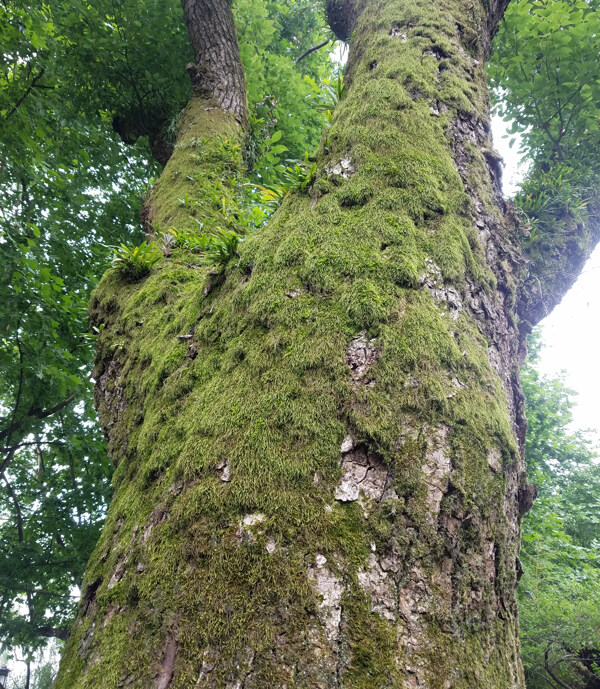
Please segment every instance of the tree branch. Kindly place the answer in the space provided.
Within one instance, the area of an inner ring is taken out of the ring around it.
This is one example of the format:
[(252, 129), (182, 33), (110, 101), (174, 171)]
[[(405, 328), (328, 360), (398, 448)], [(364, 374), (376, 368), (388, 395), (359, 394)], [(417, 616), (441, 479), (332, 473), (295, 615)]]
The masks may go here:
[(327, 0), (326, 8), (328, 23), (331, 29), (339, 40), (345, 41), (349, 40), (353, 32), (359, 12), (359, 5), (364, 5), (366, 0)]
[(549, 644), (546, 649), (544, 655), (544, 663), (545, 669), (548, 674), (557, 685), (562, 689), (573, 689), (553, 673), (554, 665), (551, 666), (549, 660), (549, 655), (551, 644)]
[[(21, 97), (17, 102), (11, 109), (5, 117), (6, 122), (11, 116), (15, 114), (18, 109), (23, 103), (27, 98), (31, 92), (36, 86), (38, 81), (42, 78), (45, 72), (45, 68), (41, 68), (37, 75), (33, 79), (31, 83)], [(45, 88), (51, 88), (50, 86)]]
[[(65, 446), (65, 443), (62, 441), (45, 441), (41, 440), (39, 441), (25, 442), (19, 443), (10, 447), (0, 447), (0, 453), (14, 452), (19, 449), (25, 447), (42, 445), (53, 446)], [(0, 465), (0, 473), (7, 467), (2, 468), (3, 465)]]
[[(70, 404), (76, 399), (76, 395), (71, 395), (70, 397), (57, 404), (52, 408), (44, 410), (33, 407), (27, 412), (27, 416), (42, 420), (60, 411)], [(15, 422), (13, 428), (9, 427), (0, 431), (0, 441), (8, 437), (10, 440), (10, 436), (13, 430), (19, 430), (23, 425)]]
[(40, 636), (51, 638), (57, 638), (62, 640), (66, 640), (70, 637), (70, 632), (68, 629), (53, 627), (39, 627), (35, 629), (35, 633)]
[(39, 419), (43, 419), (53, 415), (64, 408), (70, 404), (75, 400), (76, 396), (74, 394), (69, 397), (51, 408), (46, 410), (42, 410), (38, 408), (32, 408), (29, 410), (27, 415)]
[(17, 518), (17, 525), (18, 539), (21, 544), (24, 539), (22, 514), (20, 506), (15, 493), (10, 483), (7, 478), (5, 473), (2, 473), (2, 478), (6, 485), (9, 496), (13, 502)]
[(19, 379), (16, 400), (7, 434), (7, 444), (10, 445), (11, 438), (15, 425), (16, 417), (20, 403), (22, 393), (23, 381), (23, 354), (19, 336), (19, 330), (21, 323), (21, 319), (19, 319), (15, 333), (17, 346), (19, 354)]
[(296, 59), (295, 62), (296, 65), (302, 60), (309, 55), (324, 47), (330, 43), (330, 38), (321, 43), (312, 47), (307, 50)]
[(186, 25), (195, 56), (195, 64), (188, 65), (187, 70), (196, 93), (202, 97), (215, 100), (224, 111), (233, 113), (240, 124), (245, 128), (248, 122), (247, 101), (245, 77), (240, 57), (235, 24), (229, 0), (181, 0)]

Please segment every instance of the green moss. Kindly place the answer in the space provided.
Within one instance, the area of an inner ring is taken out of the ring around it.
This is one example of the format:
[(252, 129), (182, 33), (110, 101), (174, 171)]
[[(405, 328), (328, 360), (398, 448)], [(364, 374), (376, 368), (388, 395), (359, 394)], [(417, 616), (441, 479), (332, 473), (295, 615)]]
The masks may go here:
[(394, 625), (371, 611), (370, 603), (356, 580), (341, 602), (348, 620), (347, 641), (350, 662), (342, 675), (344, 686), (350, 689), (371, 689), (376, 686), (382, 688), (400, 686), (399, 682), (401, 674), (396, 662), (397, 650), (396, 630)]

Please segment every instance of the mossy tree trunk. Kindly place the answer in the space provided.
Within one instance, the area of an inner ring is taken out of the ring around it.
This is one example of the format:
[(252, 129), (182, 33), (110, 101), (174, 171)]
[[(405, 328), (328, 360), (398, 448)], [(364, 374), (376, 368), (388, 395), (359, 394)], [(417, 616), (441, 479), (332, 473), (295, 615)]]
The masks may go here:
[[(498, 158), (491, 147), (484, 63), (492, 34), (507, 2), (468, 0), (329, 2), (335, 30), (352, 38), (345, 94), (319, 152), (317, 175), (306, 191), (290, 194), (270, 223), (244, 240), (239, 255), (223, 271), (200, 266), (195, 255), (176, 249), (143, 280), (132, 284), (110, 271), (93, 295), (93, 322), (104, 325), (97, 353), (97, 402), (115, 466), (115, 493), (103, 534), (87, 569), (81, 607), (54, 687), (259, 688), (340, 688), (521, 689), (524, 684), (520, 665), (515, 598), (520, 518), (532, 500), (521, 457), (525, 426), (519, 372), (523, 351), (517, 309), (523, 261), (514, 221), (500, 191)], [(146, 207), (154, 228), (233, 227), (244, 118), (201, 88), (183, 115), (177, 147)]]

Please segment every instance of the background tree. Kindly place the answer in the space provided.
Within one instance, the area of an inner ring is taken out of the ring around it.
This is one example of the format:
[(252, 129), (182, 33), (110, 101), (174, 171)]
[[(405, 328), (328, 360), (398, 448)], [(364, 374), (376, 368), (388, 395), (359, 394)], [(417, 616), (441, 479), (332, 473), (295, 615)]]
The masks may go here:
[(596, 454), (584, 435), (568, 431), (573, 407), (572, 392), (566, 389), (561, 379), (547, 380), (536, 371), (541, 343), (537, 334), (532, 341), (529, 359), (522, 375), (529, 423), (526, 456), (529, 474), (540, 488), (540, 493), (531, 512), (524, 521), (521, 557), (524, 573), (518, 589), (522, 646), (527, 686), (536, 689), (546, 687), (581, 687), (592, 689), (600, 685), (600, 654), (599, 650), (600, 613), (597, 602), (600, 595), (600, 560), (599, 556), (600, 530), (598, 511), (600, 504), (600, 469)]

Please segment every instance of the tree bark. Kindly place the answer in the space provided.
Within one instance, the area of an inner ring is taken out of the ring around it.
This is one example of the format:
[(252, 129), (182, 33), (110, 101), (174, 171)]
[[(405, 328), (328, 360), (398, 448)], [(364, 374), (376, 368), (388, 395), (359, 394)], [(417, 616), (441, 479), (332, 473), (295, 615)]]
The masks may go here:
[[(318, 154), (318, 172), (307, 191), (290, 194), (269, 225), (250, 235), (226, 270), (204, 269), (193, 255), (174, 250), (143, 282), (130, 283), (110, 271), (94, 294), (91, 318), (101, 325), (96, 370), (98, 408), (115, 468), (115, 494), (101, 540), (88, 566), (80, 610), (54, 687), (350, 688), (523, 689), (515, 595), (520, 520), (536, 492), (527, 484), (522, 453), (526, 425), (518, 373), (525, 353), (516, 312), (523, 263), (513, 213), (501, 195), (498, 159), (491, 146), (484, 59), (505, 2), (465, 3), (460, 0), (372, 0), (354, 7), (347, 90)], [(184, 229), (222, 227), (234, 221), (236, 175), (240, 174), (241, 117), (199, 93), (185, 111), (175, 152), (145, 208), (155, 227)]]
[(233, 113), (239, 122), (244, 126), (247, 122), (247, 110), (245, 78), (238, 47), (234, 20), (231, 10), (229, 0), (181, 0), (183, 11), (191, 42), (196, 58), (196, 65), (188, 65), (188, 71), (197, 94), (205, 98), (214, 99), (224, 111)]

